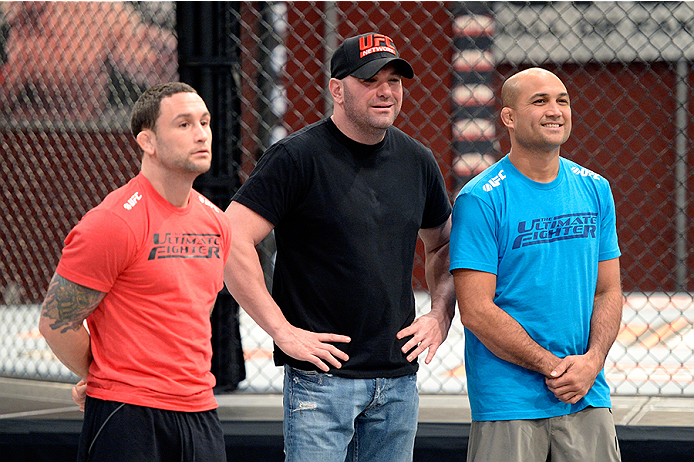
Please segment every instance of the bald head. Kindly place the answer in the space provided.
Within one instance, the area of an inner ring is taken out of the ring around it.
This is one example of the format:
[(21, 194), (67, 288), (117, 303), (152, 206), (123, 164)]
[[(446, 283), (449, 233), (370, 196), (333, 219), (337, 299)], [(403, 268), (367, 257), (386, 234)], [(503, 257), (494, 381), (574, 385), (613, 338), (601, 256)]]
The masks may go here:
[(553, 73), (547, 70), (540, 68), (529, 68), (513, 75), (506, 80), (503, 85), (501, 91), (502, 107), (508, 107), (515, 108), (517, 104), (519, 95), (521, 94), (524, 87), (529, 83), (535, 81), (539, 78), (553, 78), (560, 82), (562, 81)]
[(552, 72), (538, 68), (530, 68), (514, 75), (507, 79), (502, 88), (502, 107), (500, 117), (503, 124), (507, 127), (511, 141), (511, 151), (516, 161), (525, 158), (535, 158), (539, 155), (551, 158), (558, 156), (560, 147), (569, 137), (572, 125), (570, 99), (566, 88), (562, 81)]

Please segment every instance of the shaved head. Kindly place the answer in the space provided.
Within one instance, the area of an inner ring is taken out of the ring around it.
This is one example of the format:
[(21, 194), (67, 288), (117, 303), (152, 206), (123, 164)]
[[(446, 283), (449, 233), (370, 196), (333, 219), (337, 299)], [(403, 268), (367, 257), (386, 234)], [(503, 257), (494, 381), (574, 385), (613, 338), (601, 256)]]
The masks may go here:
[(553, 73), (544, 69), (535, 67), (537, 68), (531, 68), (518, 72), (507, 79), (504, 83), (501, 91), (502, 107), (508, 107), (515, 108), (518, 100), (518, 97), (522, 91), (522, 86), (529, 78), (549, 75), (554, 76), (557, 80), (561, 80)]

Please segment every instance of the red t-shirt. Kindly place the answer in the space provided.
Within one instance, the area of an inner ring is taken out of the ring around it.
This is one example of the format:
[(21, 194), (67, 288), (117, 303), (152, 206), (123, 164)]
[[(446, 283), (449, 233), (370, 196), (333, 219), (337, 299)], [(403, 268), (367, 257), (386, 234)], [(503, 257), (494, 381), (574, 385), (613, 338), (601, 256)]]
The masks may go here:
[(217, 294), (223, 286), (223, 268), (228, 256), (231, 238), (230, 222), (223, 212), (200, 194), (193, 190), (187, 208), (176, 208), (158, 194), (149, 181), (141, 173), (127, 184), (108, 195), (101, 204), (89, 211), (68, 235), (57, 271), (61, 276), (75, 283), (106, 293), (105, 298), (87, 319), (93, 357), (88, 378), (87, 394), (96, 398), (167, 410), (195, 412), (217, 408), (212, 389), (216, 381), (210, 371), (212, 354), (210, 312)]

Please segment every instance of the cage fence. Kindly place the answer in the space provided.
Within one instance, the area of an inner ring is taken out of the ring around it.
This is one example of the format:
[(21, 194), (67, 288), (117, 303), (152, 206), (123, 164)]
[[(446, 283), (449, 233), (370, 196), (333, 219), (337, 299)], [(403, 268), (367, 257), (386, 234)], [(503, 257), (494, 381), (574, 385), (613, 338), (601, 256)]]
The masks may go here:
[[(439, 163), (452, 199), (468, 180), (505, 155), (510, 145), (498, 119), (500, 87), (506, 77), (521, 69), (537, 65), (555, 72), (565, 83), (571, 98), (574, 128), (562, 154), (610, 180), (616, 203), (625, 306), (622, 327), (605, 365), (608, 382), (614, 394), (677, 395), (694, 393), (694, 310), (692, 276), (694, 242), (691, 165), (692, 92), (694, 45), (694, 5), (682, 2), (228, 2), (228, 13), (238, 25), (230, 39), (238, 50), (238, 62), (232, 67), (239, 106), (234, 147), (240, 154), (233, 167), (243, 183), (264, 150), (283, 136), (330, 114), (329, 57), (343, 38), (371, 30), (393, 37), (401, 54), (415, 68), (415, 77), (405, 82), (406, 97), (396, 125), (431, 148)], [(139, 171), (139, 154), (129, 130), (129, 111), (142, 90), (158, 82), (178, 79), (176, 2), (0, 2), (0, 142), (3, 150), (0, 280), (0, 376), (67, 381), (76, 379), (53, 357), (37, 330), (40, 303), (60, 256), (63, 239), (85, 212)], [(247, 375), (238, 389), (257, 392), (281, 391), (281, 370), (272, 363), (272, 340), (242, 311), (239, 316)], [(457, 318), (432, 364), (421, 365), (418, 384), (422, 393), (466, 393), (463, 352), (464, 332)], [(414, 286), (418, 314), (428, 311), (421, 242), (415, 257)], [(267, 241), (260, 249), (270, 283), (273, 245)]]

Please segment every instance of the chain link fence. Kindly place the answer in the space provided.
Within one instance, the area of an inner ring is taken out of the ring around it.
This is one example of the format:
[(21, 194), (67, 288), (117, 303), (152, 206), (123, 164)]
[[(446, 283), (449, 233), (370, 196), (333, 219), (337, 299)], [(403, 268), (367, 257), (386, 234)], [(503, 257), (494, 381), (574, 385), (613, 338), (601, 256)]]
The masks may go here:
[[(506, 76), (533, 65), (548, 68), (563, 79), (572, 98), (574, 130), (562, 153), (610, 180), (615, 196), (625, 299), (623, 326), (605, 366), (613, 394), (694, 395), (694, 310), (693, 251), (691, 155), (694, 39), (694, 4), (674, 2), (444, 2), (236, 2), (227, 4), (240, 32), (231, 38), (239, 49), (239, 62), (231, 68), (238, 88), (238, 176), (245, 180), (263, 151), (274, 141), (331, 113), (331, 102), (327, 89), (330, 55), (343, 38), (373, 29), (394, 39), (402, 55), (415, 68), (415, 78), (405, 82), (406, 98), (396, 126), (430, 146), (438, 160), (452, 199), (463, 184), (507, 152), (510, 144), (498, 119), (500, 87)], [(69, 381), (75, 378), (55, 360), (36, 330), (39, 306), (60, 255), (63, 239), (84, 213), (139, 171), (138, 151), (128, 129), (130, 108), (143, 89), (159, 81), (177, 80), (176, 4), (171, 2), (1, 2), (0, 13), (0, 143), (3, 151), (0, 280), (0, 375)], [(272, 364), (272, 341), (241, 311), (241, 334), (247, 374), (238, 389), (265, 392), (281, 391), (281, 370)], [(433, 363), (420, 369), (419, 386), (424, 393), (465, 393), (462, 327), (457, 319)], [(429, 310), (423, 274), (422, 247), (418, 247), (413, 278), (419, 312)], [(269, 272), (272, 265), (272, 242), (261, 249)]]

